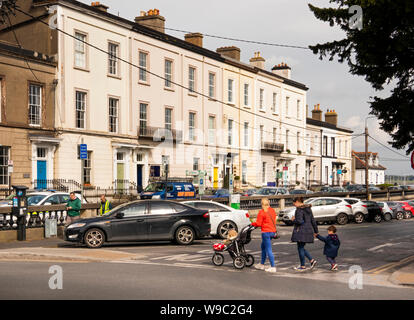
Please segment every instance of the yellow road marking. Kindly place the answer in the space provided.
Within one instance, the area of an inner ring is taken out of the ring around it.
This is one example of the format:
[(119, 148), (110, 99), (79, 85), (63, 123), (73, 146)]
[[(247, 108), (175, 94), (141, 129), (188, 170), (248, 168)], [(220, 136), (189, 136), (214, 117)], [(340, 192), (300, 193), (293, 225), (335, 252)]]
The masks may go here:
[(384, 265), (367, 271), (367, 273), (376, 274), (377, 274), (381, 273), (390, 269), (401, 265), (409, 262), (414, 261), (414, 256), (411, 256), (396, 262), (390, 263)]

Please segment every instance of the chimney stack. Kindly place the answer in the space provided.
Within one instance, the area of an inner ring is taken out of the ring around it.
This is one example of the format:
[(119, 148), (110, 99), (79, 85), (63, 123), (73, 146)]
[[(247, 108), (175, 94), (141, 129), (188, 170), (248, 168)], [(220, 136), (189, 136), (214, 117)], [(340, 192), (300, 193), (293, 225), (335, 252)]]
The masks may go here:
[(165, 18), (161, 16), (160, 15), (160, 11), (157, 9), (152, 9), (147, 12), (143, 11), (140, 12), (140, 16), (136, 17), (135, 19), (135, 23), (142, 25), (160, 32), (165, 33)]
[(221, 47), (217, 49), (216, 48), (216, 52), (224, 56), (229, 57), (238, 61), (240, 61), (240, 48), (234, 46), (230, 46), (228, 47)]
[(190, 33), (185, 35), (185, 41), (186, 41), (195, 45), (200, 46), (198, 47), (203, 47), (203, 35), (200, 33)]
[(312, 111), (312, 119), (320, 121), (322, 121), (322, 110), (320, 110), (320, 104), (316, 104), (318, 105), (315, 105), (313, 110)]
[(260, 52), (255, 52), (254, 55), (254, 57), (249, 60), (251, 65), (260, 69), (264, 69), (265, 65), (265, 60), (264, 58), (260, 56)]
[(272, 71), (273, 73), (285, 78), (290, 79), (291, 77), (291, 69), (287, 64), (283, 63), (276, 65), (272, 68)]
[(93, 7), (100, 10), (100, 11), (107, 12), (107, 10), (109, 7), (105, 5), (101, 4), (99, 3), (101, 2), (92, 2), (91, 5)]
[(335, 110), (331, 110), (327, 109), (329, 110), (325, 113), (325, 122), (329, 123), (335, 126), (337, 126), (338, 118), (338, 116)]

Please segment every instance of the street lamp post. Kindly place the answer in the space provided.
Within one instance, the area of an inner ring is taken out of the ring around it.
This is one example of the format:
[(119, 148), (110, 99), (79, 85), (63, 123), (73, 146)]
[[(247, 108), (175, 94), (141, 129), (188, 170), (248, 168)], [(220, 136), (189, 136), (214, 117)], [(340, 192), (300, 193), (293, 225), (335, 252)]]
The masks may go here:
[(368, 136), (369, 136), (367, 124), (367, 120), (371, 118), (375, 118), (375, 116), (369, 116), (365, 118), (365, 176), (366, 194), (366, 199), (369, 200), (369, 173), (368, 154)]

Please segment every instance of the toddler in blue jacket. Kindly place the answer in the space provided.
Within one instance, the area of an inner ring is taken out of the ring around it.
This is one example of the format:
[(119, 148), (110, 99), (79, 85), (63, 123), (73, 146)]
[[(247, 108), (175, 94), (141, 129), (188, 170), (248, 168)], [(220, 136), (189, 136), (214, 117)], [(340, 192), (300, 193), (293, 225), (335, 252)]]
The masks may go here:
[(327, 257), (327, 259), (331, 265), (331, 270), (334, 271), (338, 270), (338, 266), (336, 262), (336, 259), (340, 245), (340, 241), (336, 233), (337, 230), (335, 226), (331, 225), (327, 230), (328, 230), (328, 236), (326, 237), (321, 236), (318, 234), (314, 234), (317, 238), (325, 243), (323, 254)]

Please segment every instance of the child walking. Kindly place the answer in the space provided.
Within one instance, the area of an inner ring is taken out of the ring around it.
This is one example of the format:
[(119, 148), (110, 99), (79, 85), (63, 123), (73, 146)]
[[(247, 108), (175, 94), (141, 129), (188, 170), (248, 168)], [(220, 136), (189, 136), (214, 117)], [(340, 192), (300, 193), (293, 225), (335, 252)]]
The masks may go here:
[(328, 261), (331, 265), (331, 269), (332, 271), (336, 271), (338, 270), (338, 266), (336, 262), (336, 259), (340, 245), (340, 241), (336, 233), (337, 231), (336, 227), (332, 225), (327, 229), (328, 231), (328, 236), (326, 237), (321, 236), (318, 234), (314, 234), (317, 238), (325, 243), (323, 254), (325, 255)]

